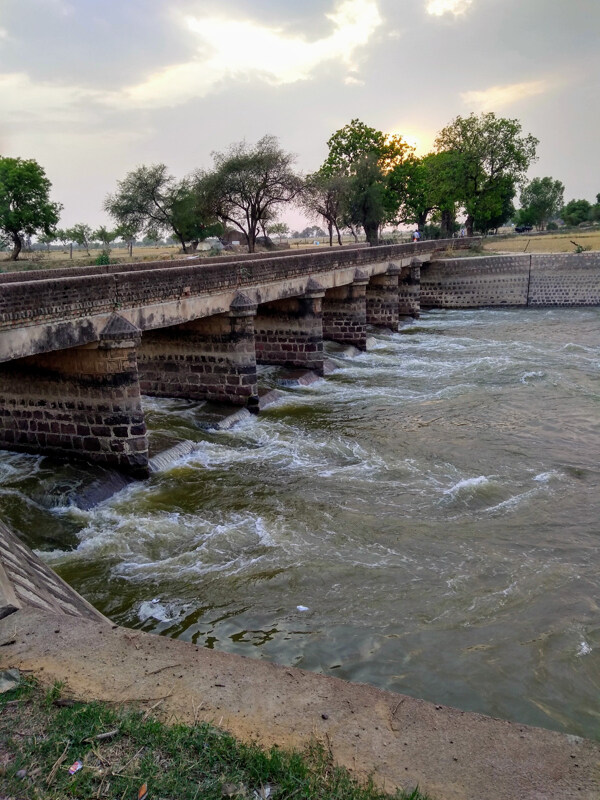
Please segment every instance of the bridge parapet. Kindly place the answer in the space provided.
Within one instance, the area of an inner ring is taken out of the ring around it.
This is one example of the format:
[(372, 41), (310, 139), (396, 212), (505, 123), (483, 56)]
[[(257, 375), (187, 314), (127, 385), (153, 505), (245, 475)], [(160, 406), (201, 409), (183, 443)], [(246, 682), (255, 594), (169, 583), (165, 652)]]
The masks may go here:
[(90, 274), (90, 268), (79, 268), (57, 277), (48, 272), (43, 280), (39, 274), (31, 278), (25, 273), (10, 273), (0, 277), (0, 330), (85, 318), (93, 315), (141, 307), (169, 301), (178, 301), (187, 297), (238, 289), (346, 268), (412, 257), (416, 254), (425, 255), (441, 250), (471, 247), (475, 240), (454, 239), (409, 244), (353, 249), (339, 248), (311, 253), (255, 258), (250, 260), (220, 261), (206, 265), (202, 263), (169, 265), (121, 265), (120, 269), (109, 274)]

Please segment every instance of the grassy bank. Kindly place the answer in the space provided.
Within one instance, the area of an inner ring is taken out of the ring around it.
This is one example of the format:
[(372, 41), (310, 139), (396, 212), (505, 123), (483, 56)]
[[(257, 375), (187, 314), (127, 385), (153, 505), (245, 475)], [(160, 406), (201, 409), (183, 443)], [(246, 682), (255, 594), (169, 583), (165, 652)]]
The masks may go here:
[[(96, 703), (73, 703), (62, 698), (59, 685), (44, 693), (32, 680), (0, 697), (0, 797), (4, 800), (63, 800), (69, 798), (104, 798), (124, 800), (137, 798), (145, 783), (148, 800), (217, 800), (225, 797), (257, 799), (385, 800), (390, 798), (370, 784), (360, 784), (345, 770), (334, 765), (327, 748), (315, 742), (301, 754), (243, 744), (221, 730), (204, 723), (193, 726), (167, 725), (144, 712)], [(411, 794), (399, 793), (393, 796), (399, 800), (428, 800), (415, 789)], [(83, 767), (70, 776), (69, 767), (77, 760)]]

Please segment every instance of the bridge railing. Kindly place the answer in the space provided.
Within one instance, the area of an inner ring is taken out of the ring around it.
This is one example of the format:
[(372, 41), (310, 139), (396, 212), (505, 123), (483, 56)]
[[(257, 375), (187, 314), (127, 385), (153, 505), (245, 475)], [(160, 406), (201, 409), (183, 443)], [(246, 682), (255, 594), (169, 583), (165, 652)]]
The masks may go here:
[[(313, 248), (303, 248), (298, 250), (277, 250), (268, 252), (252, 253), (230, 253), (213, 257), (200, 255), (194, 256), (180, 256), (175, 259), (147, 261), (102, 265), (65, 267), (49, 269), (30, 270), (26, 273), (17, 271), (16, 272), (0, 273), (0, 285), (6, 283), (54, 279), (65, 277), (87, 276), (94, 275), (108, 275), (118, 273), (140, 271), (146, 271), (165, 268), (174, 269), (187, 266), (203, 267), (214, 264), (225, 264), (285, 257), (294, 257), (305, 254), (313, 254), (318, 251)], [(353, 245), (343, 245), (335, 250), (345, 250), (365, 248), (370, 245), (363, 243), (358, 243)], [(330, 252), (328, 248), (321, 248), (321, 252)]]
[(21, 280), (0, 284), (0, 329), (8, 329), (93, 316), (123, 309), (141, 307), (182, 298), (236, 289), (343, 268), (399, 259), (452, 249), (468, 249), (480, 241), (471, 239), (451, 239), (375, 247), (339, 248), (293, 255), (273, 255), (232, 261), (220, 259), (210, 264), (184, 262), (177, 266), (147, 265), (123, 265), (128, 269), (110, 274), (91, 274), (84, 268), (64, 277), (45, 276), (45, 280), (31, 279), (24, 273)]

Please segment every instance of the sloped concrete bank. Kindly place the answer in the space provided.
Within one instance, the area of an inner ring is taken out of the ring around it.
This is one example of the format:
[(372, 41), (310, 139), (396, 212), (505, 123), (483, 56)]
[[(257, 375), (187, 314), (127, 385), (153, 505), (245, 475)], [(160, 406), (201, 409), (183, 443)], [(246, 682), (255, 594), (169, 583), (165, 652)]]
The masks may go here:
[(45, 684), (63, 681), (71, 697), (152, 706), (166, 718), (189, 723), (208, 720), (244, 740), (255, 740), (264, 745), (300, 748), (314, 735), (330, 746), (336, 760), (361, 776), (372, 774), (378, 783), (388, 789), (418, 787), (438, 800), (567, 800), (574, 797), (595, 800), (600, 796), (600, 743), (461, 711), (363, 685), (197, 647), (188, 643), (114, 626), (56, 576), (0, 522), (0, 667), (29, 670)]

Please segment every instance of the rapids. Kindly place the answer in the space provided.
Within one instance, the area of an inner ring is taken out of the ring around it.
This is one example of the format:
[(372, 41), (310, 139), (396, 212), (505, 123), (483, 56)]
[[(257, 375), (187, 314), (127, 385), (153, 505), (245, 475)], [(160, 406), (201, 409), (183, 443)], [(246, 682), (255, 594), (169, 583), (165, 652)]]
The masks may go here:
[(282, 397), (257, 418), (247, 418), (227, 431), (213, 429), (225, 410), (207, 404), (146, 398), (145, 407), (154, 453), (185, 439), (198, 443), (194, 451), (143, 483), (133, 484), (88, 512), (76, 508), (71, 500), (102, 471), (20, 454), (0, 452), (0, 508), (3, 518), (71, 584), (103, 612), (121, 624), (215, 648), (363, 682), (466, 709), (597, 738), (600, 730), (600, 556), (600, 466), (600, 311), (596, 309), (511, 310), (431, 311), (395, 332), (373, 331), (377, 343), (368, 353), (349, 354), (335, 344), (326, 347), (337, 368), (327, 379), (302, 388), (281, 385), (283, 370), (264, 368), (261, 383), (281, 388)]

